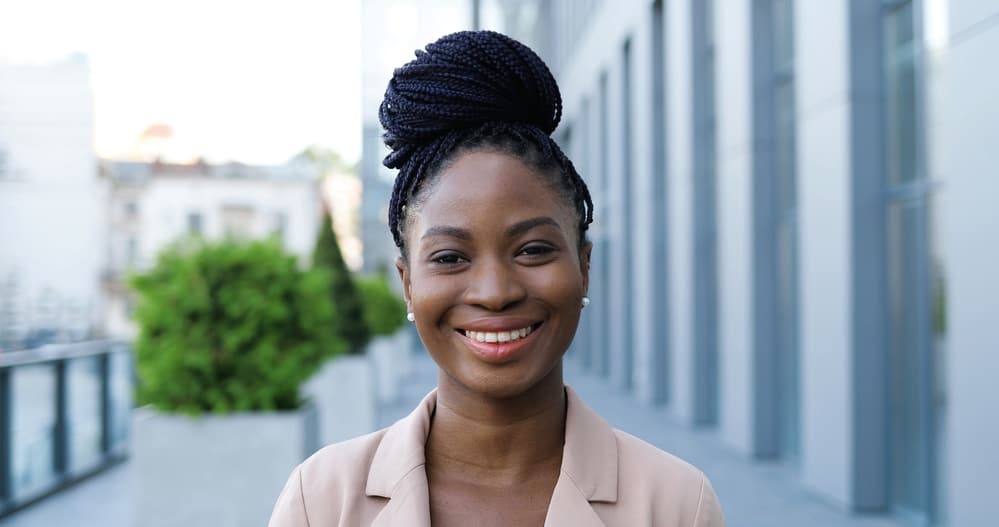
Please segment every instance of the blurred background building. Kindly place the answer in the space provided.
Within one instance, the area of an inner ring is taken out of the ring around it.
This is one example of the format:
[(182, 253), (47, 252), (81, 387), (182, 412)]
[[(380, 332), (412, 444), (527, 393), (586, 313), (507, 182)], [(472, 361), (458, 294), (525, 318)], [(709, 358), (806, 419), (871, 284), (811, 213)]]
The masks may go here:
[(201, 237), (215, 239), (231, 236), (254, 239), (276, 236), (289, 253), (297, 255), (304, 264), (310, 263), (321, 216), (319, 185), (316, 167), (309, 160), (299, 159), (279, 166), (254, 166), (237, 163), (210, 165), (203, 162), (180, 164), (159, 162), (101, 161), (100, 173), (110, 184), (110, 200), (107, 207), (110, 218), (107, 249), (108, 263), (104, 276), (107, 298), (105, 325), (108, 335), (114, 338), (131, 339), (135, 334), (131, 318), (133, 299), (126, 282), (130, 273), (151, 267), (159, 253), (170, 244), (186, 237)]
[(0, 65), (0, 257), (0, 349), (16, 346), (31, 347), (55, 340), (73, 340), (101, 334), (103, 301), (99, 281), (104, 255), (98, 248), (104, 245), (106, 185), (98, 178), (93, 142), (94, 107), (89, 64), (84, 56), (76, 55), (60, 61), (37, 65)]
[(991, 372), (999, 366), (999, 330), (989, 320), (999, 293), (999, 252), (991, 242), (999, 224), (991, 203), (999, 189), (988, 151), (997, 130), (999, 80), (986, 65), (999, 47), (999, 2), (975, 0), (915, 0), (907, 1), (673, 0), (610, 2), (556, 0), (508, 5), (538, 13), (534, 26), (502, 28), (536, 45), (555, 68), (567, 110), (559, 138), (590, 185), (597, 203), (590, 304), (574, 349), (575, 359), (648, 404), (665, 405), (678, 421), (713, 430), (726, 445), (747, 457), (790, 465), (804, 488), (843, 509), (862, 513), (887, 511), (912, 525), (979, 525), (986, 521), (999, 470), (999, 428), (990, 418), (996, 403)]

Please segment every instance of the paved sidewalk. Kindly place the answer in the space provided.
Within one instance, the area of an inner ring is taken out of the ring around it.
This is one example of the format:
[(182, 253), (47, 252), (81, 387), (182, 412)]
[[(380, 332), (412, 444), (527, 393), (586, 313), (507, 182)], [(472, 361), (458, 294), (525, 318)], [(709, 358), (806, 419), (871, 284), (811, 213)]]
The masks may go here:
[[(615, 426), (693, 463), (708, 474), (720, 498), (729, 527), (779, 527), (783, 526), (834, 527), (903, 527), (890, 518), (850, 516), (810, 495), (797, 481), (794, 471), (782, 465), (750, 462), (734, 455), (717, 441), (712, 432), (696, 431), (673, 423), (665, 411), (644, 406), (602, 380), (586, 374), (570, 363), (566, 365), (566, 379), (588, 404)], [(124, 463), (0, 522), (0, 527), (128, 527), (128, 466)], [(402, 388), (399, 400), (379, 407), (379, 424), (384, 427), (410, 412), (418, 402), (436, 383), (436, 368), (429, 359), (421, 357), (413, 361), (414, 372)]]

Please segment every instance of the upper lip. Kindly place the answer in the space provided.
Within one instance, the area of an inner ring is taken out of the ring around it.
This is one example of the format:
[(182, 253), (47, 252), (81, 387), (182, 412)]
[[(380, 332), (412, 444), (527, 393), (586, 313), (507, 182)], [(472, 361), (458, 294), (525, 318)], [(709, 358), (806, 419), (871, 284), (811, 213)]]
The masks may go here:
[(522, 317), (491, 317), (473, 320), (456, 326), (459, 329), (468, 331), (485, 332), (491, 332), (510, 331), (527, 327), (532, 326), (541, 322), (541, 320)]

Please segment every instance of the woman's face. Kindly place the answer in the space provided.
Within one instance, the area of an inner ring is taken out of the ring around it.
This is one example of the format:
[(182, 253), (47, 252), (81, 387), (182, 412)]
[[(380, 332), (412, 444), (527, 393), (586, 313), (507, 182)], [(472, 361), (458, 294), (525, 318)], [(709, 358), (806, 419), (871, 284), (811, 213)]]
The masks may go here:
[(580, 254), (575, 215), (542, 176), (512, 156), (502, 153), (478, 151), (460, 154), (430, 188), (407, 227), (408, 261), (399, 261), (406, 299), (425, 347), (446, 375), (441, 382), (453, 382), (473, 392), (495, 397), (520, 395), (546, 378), (559, 363), (574, 336), (588, 282), (589, 243)]

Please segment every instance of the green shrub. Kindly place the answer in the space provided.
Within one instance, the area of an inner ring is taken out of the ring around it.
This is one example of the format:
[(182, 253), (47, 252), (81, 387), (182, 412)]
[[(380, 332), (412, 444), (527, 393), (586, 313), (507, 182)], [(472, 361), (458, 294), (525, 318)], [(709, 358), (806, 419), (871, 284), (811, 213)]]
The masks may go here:
[(364, 320), (372, 335), (391, 335), (406, 323), (406, 316), (407, 310), (405, 302), (393, 292), (385, 276), (381, 274), (360, 278), (357, 282), (361, 295), (364, 307)]
[(205, 242), (193, 240), (173, 245), (161, 253), (154, 268), (130, 280), (138, 298), (136, 317), (140, 332), (135, 345), (137, 370), (140, 380), (136, 393), (139, 404), (150, 404), (163, 411), (192, 414), (287, 410), (299, 407), (299, 387), (327, 359), (344, 349), (335, 331), (335, 321), (327, 292), (329, 280), (324, 272), (299, 270), (295, 257), (285, 253), (275, 241), (241, 241)]
[(313, 256), (313, 268), (325, 270), (330, 277), (330, 284), (326, 291), (332, 302), (334, 315), (338, 325), (340, 336), (348, 343), (348, 352), (355, 354), (363, 353), (369, 334), (364, 322), (363, 306), (351, 273), (344, 262), (340, 248), (332, 228), (330, 217), (328, 213), (324, 215)]

